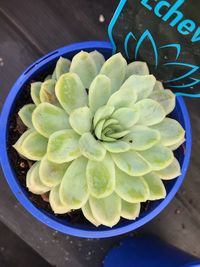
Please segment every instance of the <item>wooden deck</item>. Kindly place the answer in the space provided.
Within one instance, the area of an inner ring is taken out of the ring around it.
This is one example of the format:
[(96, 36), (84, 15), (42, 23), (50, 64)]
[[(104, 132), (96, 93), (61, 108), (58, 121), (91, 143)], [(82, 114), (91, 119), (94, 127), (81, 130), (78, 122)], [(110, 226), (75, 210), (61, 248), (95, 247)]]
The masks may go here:
[[(59, 47), (79, 41), (94, 40), (107, 40), (107, 26), (113, 12), (118, 4), (118, 0), (114, 0), (110, 1), (106, 0), (97, 1), (91, 0), (47, 0), (22, 0), (18, 1), (14, 0), (0, 0), (0, 85), (1, 91), (0, 96), (0, 106), (2, 107), (4, 101), (12, 85), (21, 72), (31, 63), (43, 55)], [(30, 215), (16, 200), (12, 194), (1, 171), (0, 178), (0, 220), (19, 236), (51, 264), (55, 266), (88, 267), (100, 267), (106, 251), (114, 244), (124, 236), (100, 240), (93, 240), (70, 237), (52, 230), (43, 225)], [(191, 118), (193, 133), (193, 147), (190, 167), (184, 183), (176, 197), (160, 216), (138, 231), (136, 233), (146, 232), (154, 233), (159, 236), (177, 246), (195, 255), (200, 257), (200, 176), (199, 172), (200, 168), (200, 100), (186, 99), (187, 104)], [(99, 17), (102, 13), (105, 18), (105, 22), (100, 22)]]

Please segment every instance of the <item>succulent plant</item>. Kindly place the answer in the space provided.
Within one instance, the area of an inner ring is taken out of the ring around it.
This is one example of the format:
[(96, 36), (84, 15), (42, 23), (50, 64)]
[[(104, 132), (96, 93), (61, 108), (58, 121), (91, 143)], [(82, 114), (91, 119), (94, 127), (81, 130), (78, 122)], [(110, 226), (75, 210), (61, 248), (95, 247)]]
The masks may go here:
[(168, 180), (178, 177), (181, 172), (179, 164), (173, 153), (185, 140), (185, 132), (181, 125), (175, 120), (167, 117), (175, 107), (175, 95), (169, 90), (164, 89), (161, 82), (156, 81), (155, 76), (151, 75), (145, 62), (132, 62), (129, 66), (121, 54), (116, 54), (105, 61), (103, 55), (96, 51), (89, 53), (82, 51), (73, 57), (72, 61), (61, 57), (58, 61), (53, 75), (48, 76), (44, 82), (36, 82), (31, 84), (31, 95), (34, 103), (26, 105), (19, 111), (19, 115), (23, 122), (28, 128), (14, 146), (20, 155), (35, 162), (27, 174), (26, 183), (29, 190), (36, 195), (50, 192), (49, 199), (52, 210), (57, 214), (63, 214), (72, 210), (81, 209), (85, 217), (96, 226), (103, 225), (111, 227), (117, 224), (121, 217), (131, 220), (135, 219), (139, 216), (141, 203), (151, 200), (165, 199), (166, 191), (162, 180)]

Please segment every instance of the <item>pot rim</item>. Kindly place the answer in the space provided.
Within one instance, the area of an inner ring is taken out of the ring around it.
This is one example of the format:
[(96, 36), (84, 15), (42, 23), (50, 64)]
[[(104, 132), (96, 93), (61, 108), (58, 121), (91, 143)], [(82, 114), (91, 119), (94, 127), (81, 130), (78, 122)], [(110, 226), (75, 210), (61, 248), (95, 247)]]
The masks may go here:
[(139, 217), (136, 221), (132, 221), (127, 225), (117, 226), (113, 228), (106, 228), (102, 230), (95, 230), (91, 229), (87, 230), (80, 229), (72, 225), (68, 226), (61, 223), (50, 217), (33, 205), (24, 192), (17, 180), (10, 164), (7, 151), (7, 132), (8, 122), (12, 106), (17, 94), (34, 73), (37, 70), (45, 66), (60, 56), (67, 53), (77, 53), (78, 50), (102, 50), (100, 49), (112, 51), (112, 47), (111, 43), (102, 41), (90, 41), (88, 42), (82, 42), (69, 45), (56, 50), (48, 54), (31, 64), (20, 76), (10, 91), (5, 102), (1, 113), (0, 122), (0, 159), (5, 178), (15, 196), (25, 209), (40, 221), (57, 231), (79, 237), (88, 238), (105, 238), (120, 235), (134, 230), (142, 226), (157, 216), (172, 200), (179, 189), (185, 177), (189, 164), (192, 144), (190, 120), (187, 109), (182, 97), (178, 96), (177, 101), (181, 108), (184, 117), (185, 129), (187, 134), (186, 145), (186, 151), (182, 166), (182, 175), (177, 178), (175, 183), (165, 199), (162, 200), (157, 207), (150, 211), (143, 217)]

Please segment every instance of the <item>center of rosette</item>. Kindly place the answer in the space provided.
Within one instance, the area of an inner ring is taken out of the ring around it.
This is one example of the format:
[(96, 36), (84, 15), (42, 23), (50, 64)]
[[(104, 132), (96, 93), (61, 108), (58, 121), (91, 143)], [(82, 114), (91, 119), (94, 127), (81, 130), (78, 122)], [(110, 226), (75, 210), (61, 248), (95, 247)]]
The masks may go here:
[(102, 141), (113, 142), (126, 136), (130, 131), (131, 126), (135, 124), (136, 120), (138, 119), (137, 114), (138, 116), (137, 112), (134, 112), (134, 109), (130, 108), (122, 108), (116, 109), (112, 106), (106, 106), (102, 107), (98, 109), (94, 116), (93, 123), (94, 131), (94, 135), (97, 139)]

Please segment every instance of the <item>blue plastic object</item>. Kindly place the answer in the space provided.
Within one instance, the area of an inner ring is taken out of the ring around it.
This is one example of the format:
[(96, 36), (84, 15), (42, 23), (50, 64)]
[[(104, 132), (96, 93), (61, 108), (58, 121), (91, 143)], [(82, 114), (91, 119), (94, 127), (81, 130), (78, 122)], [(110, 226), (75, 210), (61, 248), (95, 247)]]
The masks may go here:
[(70, 45), (59, 49), (45, 56), (34, 63), (29, 67), (26, 70), (18, 79), (10, 91), (3, 108), (0, 120), (0, 157), (3, 170), (8, 183), (11, 189), (19, 201), (32, 215), (45, 224), (54, 229), (64, 233), (76, 236), (90, 238), (101, 238), (115, 236), (137, 229), (151, 220), (161, 212), (171, 201), (177, 192), (183, 181), (188, 167), (191, 151), (191, 132), (190, 121), (186, 107), (182, 98), (177, 96), (177, 104), (172, 116), (180, 122), (186, 131), (186, 138), (185, 151), (182, 147), (175, 153), (181, 165), (182, 171), (182, 175), (176, 179), (166, 183), (167, 197), (163, 200), (151, 202), (148, 211), (142, 213), (140, 217), (135, 221), (121, 220), (116, 226), (111, 229), (103, 226), (97, 228), (88, 223), (80, 225), (76, 223), (72, 224), (65, 219), (58, 218), (51, 214), (34, 206), (32, 202), (29, 200), (27, 191), (21, 186), (16, 176), (15, 171), (10, 164), (9, 157), (7, 150), (7, 139), (9, 122), (9, 118), (14, 106), (15, 101), (23, 94), (24, 87), (32, 80), (36, 80), (41, 75), (45, 73), (52, 72), (56, 62), (61, 55), (70, 59), (78, 52), (82, 50), (88, 51), (97, 50), (103, 54), (108, 59), (112, 54), (112, 47), (110, 43), (106, 42), (83, 42)]
[(195, 257), (164, 242), (154, 236), (148, 235), (144, 236), (129, 238), (122, 241), (119, 246), (109, 251), (105, 259), (104, 263), (104, 267), (200, 267), (200, 260)]

